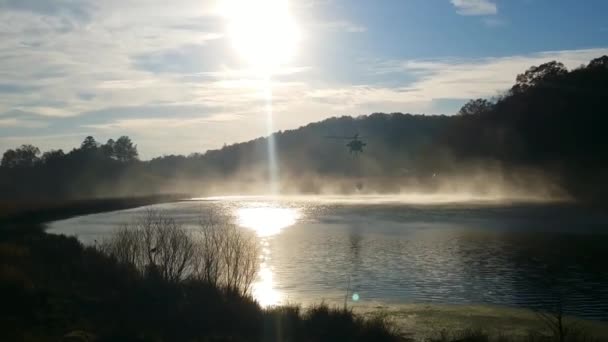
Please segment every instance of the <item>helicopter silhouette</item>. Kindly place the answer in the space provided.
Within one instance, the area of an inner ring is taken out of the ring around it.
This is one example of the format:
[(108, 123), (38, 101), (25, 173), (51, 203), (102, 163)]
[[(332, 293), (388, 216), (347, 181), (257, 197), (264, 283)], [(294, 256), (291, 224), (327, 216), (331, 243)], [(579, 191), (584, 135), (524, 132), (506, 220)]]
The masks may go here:
[(357, 133), (352, 136), (353, 137), (345, 136), (326, 136), (325, 138), (331, 139), (350, 140), (345, 146), (349, 148), (349, 152), (352, 154), (358, 155), (358, 154), (363, 152), (363, 148), (368, 144), (361, 140), (361, 138), (358, 133)]

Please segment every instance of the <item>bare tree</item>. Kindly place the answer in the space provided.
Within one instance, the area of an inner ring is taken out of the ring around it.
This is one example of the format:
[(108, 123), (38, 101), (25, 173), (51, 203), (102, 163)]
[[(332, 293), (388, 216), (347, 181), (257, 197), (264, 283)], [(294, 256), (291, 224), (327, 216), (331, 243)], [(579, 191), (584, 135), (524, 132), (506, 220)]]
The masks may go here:
[(143, 274), (150, 269), (155, 269), (164, 280), (175, 282), (185, 278), (192, 266), (196, 249), (195, 244), (188, 231), (174, 219), (161, 212), (150, 210), (135, 222), (121, 227), (110, 239), (103, 242), (101, 246), (101, 250), (117, 259), (119, 262), (132, 264)]
[(224, 276), (224, 285), (227, 289), (245, 294), (248, 294), (257, 273), (259, 264), (257, 243), (254, 238), (253, 234), (248, 234), (231, 224), (227, 229), (226, 239), (224, 243), (222, 256), (223, 256), (225, 269)]
[(250, 232), (245, 231), (231, 223), (229, 218), (211, 214), (204, 220), (200, 220), (197, 241), (197, 250), (194, 277), (198, 279), (219, 287), (238, 292), (245, 295), (249, 293), (252, 284), (256, 277), (259, 266), (259, 247), (255, 236)]
[(225, 243), (226, 237), (225, 228), (215, 216), (210, 216), (203, 220), (202, 217), (199, 221), (199, 230), (197, 236), (197, 250), (195, 266), (193, 276), (198, 279), (215, 286), (219, 286), (221, 281), (223, 268), (221, 254), (222, 256), (222, 249)]
[(104, 253), (113, 257), (121, 263), (135, 265), (139, 270), (143, 260), (142, 255), (141, 244), (140, 244), (138, 231), (127, 225), (123, 225), (115, 231), (113, 236), (109, 239), (104, 240), (98, 247)]
[(100, 250), (122, 263), (133, 265), (143, 275), (153, 271), (163, 279), (174, 283), (187, 278), (191, 278), (206, 282), (216, 287), (248, 295), (259, 268), (259, 248), (257, 240), (253, 233), (244, 230), (231, 223), (229, 218), (211, 214), (204, 219), (200, 219), (199, 229), (191, 232), (174, 219), (159, 211), (149, 210), (137, 220), (116, 230), (115, 234), (99, 246)]

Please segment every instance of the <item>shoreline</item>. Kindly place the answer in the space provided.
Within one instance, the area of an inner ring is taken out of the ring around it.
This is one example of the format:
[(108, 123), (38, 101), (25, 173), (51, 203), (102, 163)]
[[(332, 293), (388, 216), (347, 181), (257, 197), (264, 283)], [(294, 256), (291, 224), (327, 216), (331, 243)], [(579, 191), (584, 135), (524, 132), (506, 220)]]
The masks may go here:
[(26, 201), (18, 202), (0, 202), (0, 225), (5, 226), (27, 226), (29, 225), (40, 226), (50, 222), (79, 216), (130, 209), (155, 204), (170, 203), (186, 201), (192, 198), (188, 195), (182, 194), (168, 194), (166, 195), (159, 195), (128, 197), (104, 198), (60, 201), (60, 202), (43, 201), (27, 205)]
[[(349, 300), (346, 307), (362, 317), (371, 318), (380, 316), (385, 317), (398, 329), (400, 333), (417, 341), (427, 341), (438, 338), (441, 331), (448, 332), (481, 331), (490, 336), (496, 337), (504, 335), (516, 338), (525, 338), (531, 333), (543, 332), (548, 334), (547, 326), (538, 313), (532, 309), (522, 307), (504, 306), (493, 304), (451, 304), (429, 303), (389, 303), (378, 301), (363, 301), (353, 302)], [(608, 321), (596, 320), (567, 315), (564, 321), (602, 340), (608, 340)], [(282, 306), (298, 305), (304, 308), (315, 307), (319, 302), (302, 299), (298, 301), (289, 302), (277, 305)], [(344, 302), (336, 299), (320, 301), (333, 308), (344, 308)]]
[[(511, 337), (525, 338), (532, 332), (541, 332), (547, 330), (547, 326), (538, 313), (530, 309), (505, 306), (478, 304), (451, 305), (445, 304), (400, 304), (368, 305), (352, 305), (353, 311), (366, 317), (372, 317), (379, 314), (386, 315), (400, 330), (417, 341), (426, 341), (431, 338), (437, 338), (437, 333), (444, 331), (482, 331), (491, 336), (507, 335)], [(566, 316), (565, 321), (589, 333), (596, 338), (608, 339), (608, 322), (584, 319), (574, 316)]]

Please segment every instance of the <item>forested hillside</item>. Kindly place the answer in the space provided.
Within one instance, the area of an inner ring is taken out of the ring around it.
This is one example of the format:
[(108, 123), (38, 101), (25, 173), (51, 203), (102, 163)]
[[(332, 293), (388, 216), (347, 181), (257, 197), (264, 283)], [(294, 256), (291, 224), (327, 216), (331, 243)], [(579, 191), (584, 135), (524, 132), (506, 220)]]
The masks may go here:
[[(516, 183), (526, 187), (544, 182), (578, 199), (601, 201), (608, 190), (602, 177), (608, 172), (608, 143), (605, 137), (608, 91), (608, 57), (604, 56), (570, 72), (558, 61), (533, 67), (516, 77), (516, 83), (500, 97), (491, 100), (475, 99), (466, 104), (457, 115), (439, 116), (376, 113), (366, 116), (332, 118), (296, 129), (274, 134), (278, 160), (280, 187), (285, 192), (311, 193), (328, 192), (347, 192), (439, 191), (447, 184), (460, 184), (468, 180), (475, 189), (480, 178), (486, 187), (497, 182)], [(5, 152), (0, 170), (0, 193), (3, 199), (52, 198), (77, 198), (138, 195), (171, 192), (186, 192), (200, 195), (226, 193), (267, 191), (268, 171), (267, 137), (187, 156), (165, 156), (146, 161), (137, 160), (137, 147), (126, 137), (100, 144), (89, 136), (81, 146), (68, 153), (61, 151), (50, 151), (41, 155), (38, 147), (24, 146)], [(359, 156), (348, 152), (345, 141), (327, 139), (326, 136), (351, 136), (359, 133), (367, 145)]]

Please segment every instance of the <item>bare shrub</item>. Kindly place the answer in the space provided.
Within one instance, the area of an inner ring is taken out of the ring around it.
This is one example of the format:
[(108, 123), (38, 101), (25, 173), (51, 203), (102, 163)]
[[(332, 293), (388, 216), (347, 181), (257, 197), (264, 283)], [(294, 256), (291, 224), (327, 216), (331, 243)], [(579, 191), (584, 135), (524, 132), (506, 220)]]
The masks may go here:
[(129, 225), (122, 225), (120, 228), (116, 229), (112, 237), (103, 241), (97, 247), (106, 254), (114, 258), (121, 263), (134, 265), (139, 268), (142, 264), (144, 260), (138, 231)]
[(242, 230), (225, 217), (210, 215), (204, 220), (200, 220), (197, 238), (198, 246), (193, 277), (219, 287), (247, 295), (256, 276), (259, 266), (259, 246), (253, 233)]
[(197, 279), (215, 286), (219, 286), (222, 282), (223, 270), (223, 261), (221, 257), (222, 251), (226, 238), (226, 225), (223, 224), (213, 216), (209, 216), (204, 221), (201, 216), (199, 223), (199, 230), (196, 236), (197, 242), (197, 250), (194, 270), (192, 276)]
[(162, 279), (173, 282), (186, 278), (188, 269), (192, 267), (196, 250), (195, 243), (186, 229), (174, 219), (159, 211), (150, 210), (133, 223), (125, 225), (118, 229), (114, 235), (101, 244), (100, 249), (105, 253), (123, 263), (134, 265), (142, 274), (151, 269), (155, 270)]
[(123, 226), (116, 230), (113, 236), (98, 245), (101, 251), (122, 263), (133, 265), (143, 275), (154, 270), (163, 280), (175, 282), (188, 278), (193, 278), (223, 289), (248, 295), (259, 268), (259, 250), (256, 238), (251, 232), (245, 231), (233, 224), (229, 218), (218, 216), (212, 214), (199, 220), (199, 229), (190, 231), (165, 213), (158, 211), (150, 210), (134, 222)]

